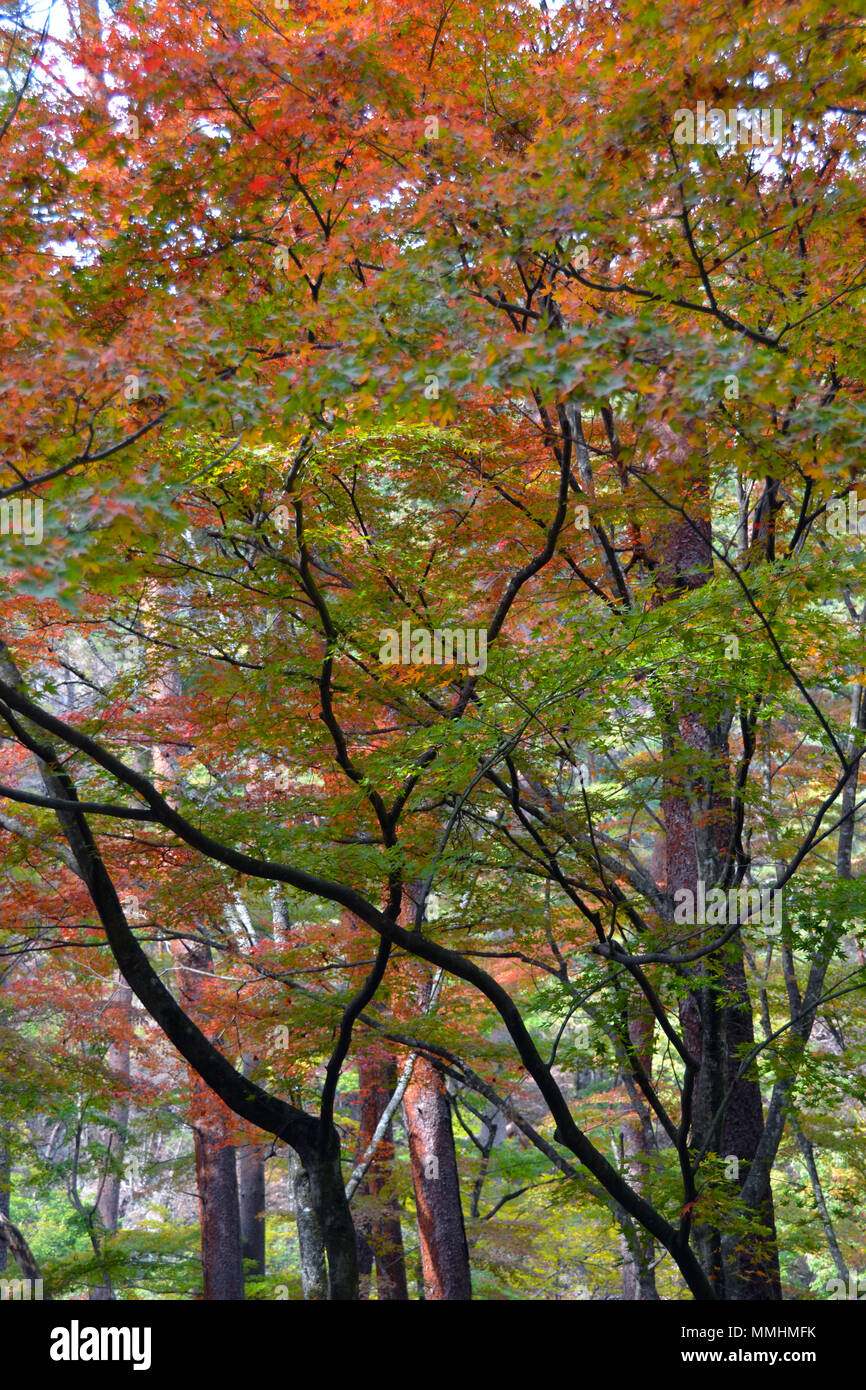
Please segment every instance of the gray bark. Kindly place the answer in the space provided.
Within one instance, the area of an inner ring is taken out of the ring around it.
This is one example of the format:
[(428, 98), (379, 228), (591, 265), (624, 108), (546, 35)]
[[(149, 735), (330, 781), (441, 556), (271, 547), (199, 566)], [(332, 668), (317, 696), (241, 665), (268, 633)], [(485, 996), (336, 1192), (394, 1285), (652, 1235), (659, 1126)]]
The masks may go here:
[(298, 1238), (299, 1260), (304, 1298), (308, 1301), (326, 1300), (328, 1296), (328, 1283), (324, 1243), (320, 1226), (314, 1207), (309, 1178), (301, 1161), (294, 1152), (290, 1150), (290, 1167), (294, 1208)]

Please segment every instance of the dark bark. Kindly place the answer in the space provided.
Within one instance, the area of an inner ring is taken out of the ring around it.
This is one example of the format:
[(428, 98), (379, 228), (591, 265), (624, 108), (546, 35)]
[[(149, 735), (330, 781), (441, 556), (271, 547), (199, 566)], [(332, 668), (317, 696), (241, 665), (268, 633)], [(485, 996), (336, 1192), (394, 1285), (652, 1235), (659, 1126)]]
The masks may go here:
[(374, 1256), (372, 1247), (364, 1232), (363, 1226), (355, 1215), (357, 1256), (359, 1276), (359, 1298), (366, 1301), (370, 1298), (372, 1287), (372, 1276), (374, 1265)]
[(207, 1121), (203, 1120), (195, 1129), (196, 1170), (200, 1205), (201, 1251), (204, 1297), (208, 1301), (239, 1301), (244, 1299), (244, 1289), (238, 1193), (234, 1149), (221, 1141), (221, 1134), (213, 1133)]
[(322, 1234), (328, 1267), (329, 1291), (328, 1297), (332, 1300), (358, 1300), (358, 1273), (356, 1235), (345, 1192), (340, 1156), (339, 1143), (334, 1133), (330, 1146), (324, 1154), (317, 1148), (314, 1154), (304, 1157), (304, 1164), (309, 1182), (310, 1196)]
[[(407, 1301), (408, 1297), (404, 1250), (399, 1208), (390, 1188), (393, 1177), (394, 1142), (392, 1126), (389, 1124), (368, 1169), (361, 1191), (363, 1195), (372, 1199), (370, 1214), (359, 1222), (359, 1235), (369, 1246), (375, 1258), (378, 1301)], [(375, 1045), (364, 1049), (358, 1058), (360, 1116), (358, 1160), (363, 1158), (398, 1081), (396, 1061), (387, 1049)]]
[(469, 1255), (464, 1225), (449, 1103), (442, 1076), (428, 1060), (418, 1057), (403, 1102), (409, 1144), (426, 1300), (468, 1300), (472, 1297)]
[[(8, 1222), (11, 1212), (11, 1166), (8, 1151), (4, 1141), (0, 1137), (0, 1218), (5, 1218)], [(0, 1239), (0, 1274), (4, 1273), (7, 1263), (7, 1248), (5, 1243)]]
[(243, 1261), (248, 1277), (264, 1277), (266, 1270), (266, 1236), (265, 1213), (266, 1196), (265, 1175), (265, 1156), (268, 1151), (266, 1146), (255, 1144), (240, 1146), (236, 1148)]
[[(753, 1014), (743, 964), (742, 943), (738, 934), (719, 951), (688, 971), (696, 983), (681, 1007), (681, 1022), (688, 1051), (699, 1061), (691, 1112), (692, 1147), (738, 1159), (740, 1189), (746, 1182), (765, 1129), (760, 1085), (754, 1070), (734, 1081), (744, 1053), (754, 1045)], [(720, 883), (727, 887), (735, 876), (730, 850), (738, 848), (729, 793), (730, 761), (727, 720), (717, 685), (698, 686), (697, 678), (687, 669), (666, 710), (665, 756), (690, 755), (681, 768), (666, 775), (662, 805), (665, 828), (666, 887), (669, 893), (686, 888), (696, 897), (699, 879), (707, 889)], [(677, 433), (661, 421), (656, 428), (666, 461), (678, 469), (680, 493), (691, 477), (693, 525), (685, 520), (666, 525), (659, 540), (658, 604), (673, 604), (679, 591), (702, 587), (712, 577), (713, 561), (704, 451), (700, 439)], [(722, 1256), (722, 1233), (700, 1225), (694, 1230), (702, 1264), (719, 1298), (747, 1300), (782, 1299), (771, 1185), (768, 1171), (754, 1200), (749, 1202), (743, 1216), (761, 1228), (759, 1233), (733, 1243), (733, 1256)], [(718, 722), (708, 722), (697, 710), (719, 708)], [(730, 1089), (720, 1127), (713, 1122)]]
[[(759, 1082), (754, 1070), (734, 1081), (744, 1055), (755, 1045), (753, 1017), (743, 962), (742, 943), (738, 933), (719, 951), (688, 971), (696, 983), (682, 1004), (680, 1014), (685, 1042), (692, 1056), (699, 1059), (691, 1115), (691, 1143), (697, 1151), (707, 1142), (709, 1152), (738, 1160), (740, 1188), (744, 1186), (764, 1132), (764, 1114)], [(722, 1258), (721, 1233), (700, 1225), (694, 1230), (703, 1265), (719, 1297), (745, 1300), (782, 1299), (771, 1185), (768, 1171), (758, 1194), (743, 1210), (744, 1217), (761, 1228), (756, 1234), (734, 1244), (733, 1263)], [(726, 807), (720, 808), (709, 776), (702, 805), (696, 800), (693, 786), (687, 794), (669, 783), (663, 809), (667, 833), (667, 888), (672, 892), (685, 887), (696, 896), (699, 878), (707, 887), (719, 881), (719, 846), (730, 830)], [(693, 718), (680, 721), (680, 746), (692, 747), (706, 761), (714, 757), (727, 760), (727, 741), (718, 728), (706, 729)], [(713, 1122), (728, 1095), (720, 1127)]]
[[(244, 1289), (239, 1198), (234, 1149), (228, 1139), (228, 1116), (224, 1106), (210, 1091), (196, 1072), (190, 1068), (190, 1106), (194, 1135), (196, 1170), (200, 1212), (201, 1252), (204, 1298), (208, 1301), (239, 1301), (244, 1299)], [(202, 985), (205, 978), (212, 973), (212, 955), (208, 946), (198, 942), (175, 941), (172, 946), (180, 995), (200, 1015), (204, 1010)]]

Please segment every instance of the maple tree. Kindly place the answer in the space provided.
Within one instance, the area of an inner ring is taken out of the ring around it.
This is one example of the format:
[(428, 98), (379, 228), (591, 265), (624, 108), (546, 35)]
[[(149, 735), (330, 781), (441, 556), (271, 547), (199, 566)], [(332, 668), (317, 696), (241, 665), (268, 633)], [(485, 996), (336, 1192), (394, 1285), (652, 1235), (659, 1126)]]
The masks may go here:
[[(375, 1263), (380, 1298), (408, 1295), (400, 1204), (410, 1199), (387, 1110), (402, 1103), (426, 1297), (468, 1298), (472, 1262), (488, 1259), (481, 1204), (492, 1166), (525, 1168), (531, 1201), (569, 1202), (589, 1240), (620, 1253), (624, 1297), (781, 1299), (793, 1276), (780, 1165), (803, 1161), (817, 1222), (840, 1278), (847, 1265), (814, 1159), (816, 1077), (854, 1106), (862, 1089), (862, 947), (858, 767), (864, 744), (861, 483), (864, 244), (862, 20), (813, 4), (619, 6), (236, 4), (123, 4), (101, 25), (86, 7), (63, 35), (10, 20), (4, 121), (2, 500), (6, 516), (0, 693), (7, 877), (3, 922), (26, 963), (29, 939), (99, 957), (101, 988), (118, 972), (187, 1063), (201, 1193), (205, 1297), (243, 1293), (233, 1146), (283, 1140), (298, 1157), (294, 1177), (305, 1296), (353, 1299)], [(841, 1008), (850, 1052), (838, 1075), (819, 1044)], [(697, 103), (731, 121), (679, 140)], [(703, 909), (744, 889), (745, 922)], [(430, 634), (464, 634), (464, 660), (448, 662)], [(768, 114), (757, 139), (736, 127), (739, 109)], [(568, 1080), (597, 1066), (607, 1083), (582, 1094)], [(504, 1159), (501, 1120), (530, 1147)], [(364, 1170), (347, 1196), (344, 1152)], [(27, 963), (14, 988), (26, 1014)]]

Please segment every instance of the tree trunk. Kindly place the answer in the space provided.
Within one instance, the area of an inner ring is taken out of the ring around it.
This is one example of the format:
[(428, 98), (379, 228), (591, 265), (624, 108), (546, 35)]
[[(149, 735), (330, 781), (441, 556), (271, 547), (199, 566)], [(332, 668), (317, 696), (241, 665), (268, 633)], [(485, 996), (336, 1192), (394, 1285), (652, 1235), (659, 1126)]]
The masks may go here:
[[(1, 1135), (0, 1137), (0, 1222), (5, 1218), (8, 1222), (11, 1212), (11, 1165), (8, 1151)], [(0, 1274), (5, 1273), (7, 1262), (7, 1248), (5, 1243), (0, 1239)]]
[(222, 1124), (215, 1128), (206, 1120), (201, 1120), (195, 1130), (195, 1154), (201, 1218), (201, 1251), (204, 1297), (208, 1301), (239, 1301), (244, 1299), (244, 1286), (237, 1182), (234, 1149), (224, 1142)]
[(294, 1210), (298, 1239), (299, 1261), (303, 1293), (305, 1301), (320, 1301), (328, 1298), (328, 1280), (324, 1242), (320, 1225), (314, 1209), (309, 1177), (298, 1155), (290, 1149), (290, 1170)]
[[(654, 1270), (655, 1243), (652, 1236), (626, 1217), (622, 1242), (622, 1301), (650, 1301), (658, 1299)], [(632, 1106), (621, 1127), (622, 1162), (624, 1175), (636, 1192), (645, 1196), (648, 1156), (652, 1149), (652, 1134), (646, 1107), (638, 1090), (635, 1097), (640, 1108), (637, 1112)], [(653, 1016), (646, 1000), (631, 999), (628, 1031), (631, 1044), (648, 1077), (652, 1080)]]
[[(764, 1114), (759, 1082), (754, 1072), (734, 1081), (743, 1056), (754, 1044), (753, 1016), (743, 961), (742, 943), (738, 933), (719, 952), (687, 970), (696, 981), (680, 1008), (684, 1040), (691, 1054), (699, 1060), (692, 1107), (691, 1141), (696, 1150), (708, 1139), (713, 1120), (729, 1089), (733, 1088), (719, 1130), (709, 1144), (709, 1151), (737, 1161), (737, 1183), (743, 1188), (764, 1129)], [(737, 1242), (733, 1263), (723, 1260), (721, 1232), (696, 1225), (695, 1234), (704, 1268), (720, 1298), (747, 1300), (782, 1299), (772, 1193), (768, 1174), (757, 1200), (746, 1214), (761, 1225), (764, 1235)], [(720, 808), (715, 797), (709, 796), (710, 807), (693, 807), (692, 799), (668, 785), (663, 811), (668, 832), (667, 885), (669, 893), (687, 887), (697, 901), (698, 880), (708, 885), (716, 882), (717, 847), (698, 825), (714, 823), (722, 840), (728, 832), (727, 806)], [(680, 747), (690, 745), (704, 755), (718, 751), (718, 730), (707, 730), (693, 718), (682, 722)], [(724, 755), (727, 759), (727, 741), (724, 737)]]
[(426, 1300), (468, 1300), (472, 1297), (469, 1255), (463, 1219), (458, 1173), (449, 1106), (442, 1075), (424, 1058), (418, 1057), (403, 1102), (409, 1144)]
[(248, 1277), (264, 1277), (266, 1271), (265, 1182), (265, 1157), (269, 1147), (260, 1144), (240, 1145), (236, 1150), (243, 1260)]
[[(688, 969), (696, 984), (681, 1006), (681, 1021), (687, 1048), (699, 1062), (692, 1107), (692, 1147), (700, 1148), (708, 1136), (712, 1119), (732, 1085), (720, 1132), (709, 1144), (709, 1151), (738, 1160), (740, 1189), (744, 1185), (765, 1126), (760, 1085), (754, 1073), (733, 1082), (744, 1052), (754, 1044), (753, 1014), (744, 971), (742, 943), (738, 934), (714, 955)], [(718, 882), (723, 857), (731, 840), (729, 723), (717, 683), (705, 689), (685, 670), (666, 711), (665, 757), (688, 755), (681, 768), (665, 777), (662, 807), (665, 829), (666, 886), (669, 893), (688, 888), (696, 902), (699, 879), (709, 888)], [(679, 495), (690, 478), (692, 524), (680, 522), (664, 526), (660, 548), (662, 563), (657, 575), (657, 604), (672, 604), (680, 592), (704, 586), (713, 574), (705, 441), (658, 422), (655, 427), (664, 460), (680, 470)], [(747, 1214), (763, 1226), (764, 1235), (737, 1242), (733, 1262), (722, 1258), (721, 1232), (696, 1227), (702, 1263), (720, 1298), (745, 1300), (782, 1299), (771, 1186), (768, 1174), (756, 1201)], [(719, 710), (717, 723), (706, 722), (696, 711), (716, 706)]]
[(373, 1249), (355, 1217), (357, 1255), (359, 1278), (359, 1299), (366, 1301), (370, 1299), (372, 1284), (372, 1274), (374, 1266), (374, 1258)]
[[(375, 1260), (378, 1300), (383, 1301), (407, 1301), (408, 1293), (399, 1206), (389, 1189), (393, 1176), (394, 1143), (392, 1126), (389, 1124), (368, 1169), (360, 1195), (373, 1199), (377, 1209), (359, 1222), (359, 1240), (369, 1245)], [(358, 1159), (361, 1160), (371, 1142), (377, 1125), (397, 1085), (397, 1066), (393, 1055), (384, 1048), (374, 1045), (365, 1049), (358, 1057), (360, 1116)]]
[(324, 1244), (328, 1273), (328, 1299), (334, 1301), (358, 1300), (358, 1267), (356, 1235), (346, 1195), (337, 1134), (332, 1129), (328, 1151), (301, 1155), (309, 1183), (310, 1199)]
[[(201, 1251), (204, 1297), (208, 1301), (239, 1301), (244, 1299), (243, 1269), (238, 1188), (234, 1149), (228, 1140), (230, 1113), (197, 1073), (189, 1069), (191, 1114), (194, 1133), (196, 1169), (200, 1209)], [(172, 944), (179, 988), (185, 1004), (193, 1014), (203, 1012), (203, 980), (212, 970), (211, 948), (198, 942), (179, 941)]]

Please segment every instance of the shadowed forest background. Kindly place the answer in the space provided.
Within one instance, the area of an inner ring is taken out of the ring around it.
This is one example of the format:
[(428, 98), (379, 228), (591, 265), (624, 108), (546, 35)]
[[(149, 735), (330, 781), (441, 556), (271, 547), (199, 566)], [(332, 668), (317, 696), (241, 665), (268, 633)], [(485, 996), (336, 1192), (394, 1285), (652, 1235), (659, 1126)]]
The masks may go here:
[(825, 1300), (866, 1296), (866, 1077), (864, 823), (866, 552), (866, 23), (847, 6), (796, 0), (759, 3), (360, 0), (12, 2), (0, 21), (0, 1296), (68, 1300)]

